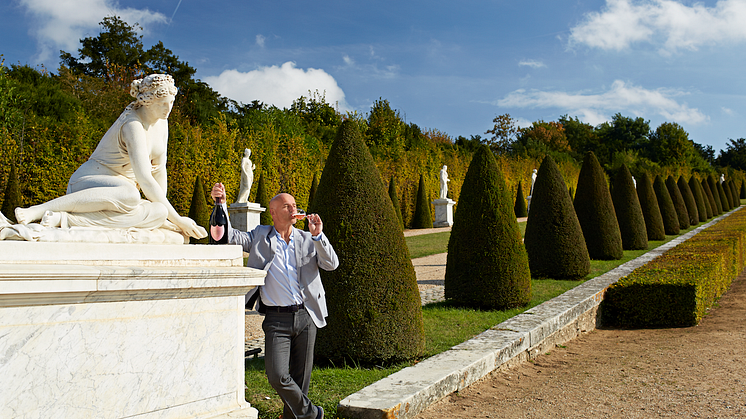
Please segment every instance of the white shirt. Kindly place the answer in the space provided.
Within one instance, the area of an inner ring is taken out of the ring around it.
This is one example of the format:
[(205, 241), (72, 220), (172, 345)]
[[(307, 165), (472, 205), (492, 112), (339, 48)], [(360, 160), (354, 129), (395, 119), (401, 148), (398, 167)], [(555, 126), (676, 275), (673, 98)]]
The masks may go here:
[(261, 287), (261, 298), (264, 304), (268, 306), (289, 306), (303, 303), (298, 276), (295, 252), (294, 234), (291, 234), (289, 243), (287, 243), (275, 229), (275, 233), (270, 240), (274, 241), (277, 249), (267, 274), (264, 286)]

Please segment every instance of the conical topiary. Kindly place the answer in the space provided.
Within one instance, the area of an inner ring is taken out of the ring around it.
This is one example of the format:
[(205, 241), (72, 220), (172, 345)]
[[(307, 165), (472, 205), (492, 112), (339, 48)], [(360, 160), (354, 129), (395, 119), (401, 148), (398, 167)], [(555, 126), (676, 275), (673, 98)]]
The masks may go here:
[(414, 229), (433, 228), (433, 221), (430, 209), (430, 202), (424, 180), (424, 175), (421, 175), (418, 188), (414, 215), (412, 223), (412, 228)]
[(395, 180), (394, 175), (392, 175), (389, 184), (388, 193), (393, 205), (394, 209), (399, 221), (400, 226), (403, 230), (404, 223), (403, 225), (403, 218), (396, 188)]
[(735, 184), (734, 180), (730, 180), (727, 182), (730, 189), (731, 195), (733, 202), (733, 207), (735, 208), (740, 206), (740, 200)]
[(574, 207), (580, 223), (591, 259), (608, 260), (614, 260), (623, 258), (621, 234), (604, 172), (593, 152), (587, 152), (584, 158), (578, 179), (574, 202)]
[[(195, 221), (200, 226), (209, 231), (209, 222), (211, 211), (208, 206), (205, 194), (205, 190), (200, 175), (196, 176), (188, 217)], [(191, 237), (190, 240), (190, 244), (208, 244), (208, 237), (198, 239)]]
[(689, 226), (689, 215), (681, 192), (675, 180), (669, 175), (666, 180), (665, 183), (677, 214), (680, 229), (687, 229)]
[(732, 195), (732, 191), (730, 189), (728, 181), (724, 181), (726, 182), (720, 183), (720, 184), (724, 191), (728, 205), (729, 209), (731, 209), (735, 208), (734, 203), (735, 202)]
[(693, 196), (697, 207), (700, 222), (704, 222), (711, 217), (711, 209), (708, 209), (709, 204), (704, 196), (702, 191), (701, 186), (694, 176), (691, 176), (688, 185)]
[(424, 350), (424, 331), (420, 299), (415, 273), (398, 219), (379, 172), (356, 124), (348, 120), (341, 124), (328, 156), (311, 209), (323, 219), (325, 233), (340, 259), (340, 266), (332, 272), (320, 271), (325, 289), (329, 313), (327, 326), (319, 329), (315, 352), (319, 358), (340, 365), (345, 361), (369, 365), (389, 364), (420, 357)]
[(262, 173), (257, 184), (256, 201), (259, 205), (265, 209), (260, 215), (260, 225), (273, 225), (273, 221), (269, 209), (269, 203), (271, 198), (269, 192), (267, 188), (265, 179), (263, 173)]
[(517, 189), (516, 198), (514, 209), (514, 213), (517, 218), (527, 217), (528, 214), (526, 205), (526, 201), (523, 194), (522, 187), (522, 183), (523, 182), (519, 181)]
[(527, 221), (524, 241), (529, 260), (531, 274), (534, 278), (577, 279), (585, 277), (590, 271), (590, 260), (584, 237), (570, 197), (565, 188), (565, 183), (559, 170), (552, 157), (546, 156), (538, 171), (532, 197), (531, 215)]
[(717, 206), (718, 214), (719, 215), (728, 210), (726, 207), (727, 203), (723, 202), (721, 199), (718, 189), (716, 185), (717, 183), (714, 178), (710, 175), (707, 179), (708, 185), (714, 199), (715, 205)]
[(699, 224), (699, 213), (697, 205), (693, 193), (690, 188), (683, 176), (680, 176), (676, 183), (678, 187), (684, 201), (689, 218), (689, 225), (692, 226)]
[(458, 305), (488, 309), (503, 309), (525, 305), (531, 300), (531, 278), (527, 255), (513, 210), (513, 202), (493, 154), (485, 144), (475, 152), (464, 179), (449, 241), (445, 279), (445, 297)]
[(729, 200), (727, 199), (727, 195), (726, 195), (721, 183), (717, 181), (715, 181), (715, 187), (716, 185), (717, 192), (720, 198), (721, 205), (723, 208), (723, 212), (726, 212), (731, 210), (731, 206)]
[(648, 248), (648, 240), (646, 230), (645, 222), (640, 204), (632, 177), (626, 165), (622, 164), (621, 168), (614, 174), (611, 186), (611, 195), (622, 239), (622, 245), (624, 250), (639, 250)]
[(709, 183), (709, 179), (702, 179), (701, 184), (702, 188), (710, 204), (713, 213), (713, 217), (722, 214), (722, 210), (719, 206), (719, 200), (716, 200)]
[(22, 207), (22, 197), (20, 191), (19, 183), (15, 164), (11, 164), (10, 171), (6, 183), (2, 205), (0, 209), (2, 213), (13, 223), (17, 223), (15, 215), (15, 208)]
[(742, 181), (741, 183), (740, 192), (740, 199), (746, 199), (746, 181)]
[(660, 175), (657, 175), (653, 183), (653, 188), (655, 192), (664, 226), (665, 234), (670, 235), (678, 235), (680, 230), (677, 213), (667, 187), (664, 181)]
[(647, 174), (643, 173), (637, 181), (637, 195), (639, 199), (645, 222), (648, 240), (665, 240), (665, 231), (661, 213), (656, 195), (650, 180)]

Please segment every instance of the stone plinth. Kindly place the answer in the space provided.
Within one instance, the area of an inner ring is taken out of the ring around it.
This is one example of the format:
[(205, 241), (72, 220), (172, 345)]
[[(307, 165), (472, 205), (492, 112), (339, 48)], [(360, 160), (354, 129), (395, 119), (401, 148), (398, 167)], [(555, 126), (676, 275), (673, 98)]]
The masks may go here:
[(433, 226), (434, 228), (441, 227), (449, 227), (453, 225), (453, 207), (456, 202), (450, 199), (446, 198), (447, 199), (439, 199), (432, 201), (434, 208), (434, 219)]
[(49, 418), (56, 417), (137, 418), (257, 418), (257, 412), (245, 401), (244, 366), (244, 294), (255, 286), (263, 284), (265, 272), (242, 267), (242, 250), (239, 246), (139, 245), (11, 242), (0, 242), (0, 377), (0, 417)]
[(256, 203), (233, 203), (228, 208), (231, 225), (234, 228), (241, 231), (251, 231), (260, 224), (260, 214), (267, 209), (265, 209)]

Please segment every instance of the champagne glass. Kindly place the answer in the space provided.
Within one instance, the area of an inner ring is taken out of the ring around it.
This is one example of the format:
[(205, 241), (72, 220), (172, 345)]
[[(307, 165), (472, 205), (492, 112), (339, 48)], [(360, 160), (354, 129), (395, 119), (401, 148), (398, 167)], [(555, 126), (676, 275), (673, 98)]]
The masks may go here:
[(295, 214), (292, 216), (299, 220), (301, 220), (305, 219), (307, 215), (304, 209), (297, 208)]

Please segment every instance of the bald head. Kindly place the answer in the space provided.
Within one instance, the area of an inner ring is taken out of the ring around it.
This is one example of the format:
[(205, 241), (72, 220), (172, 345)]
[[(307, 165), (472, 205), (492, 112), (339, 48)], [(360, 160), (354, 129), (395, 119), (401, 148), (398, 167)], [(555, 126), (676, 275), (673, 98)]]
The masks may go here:
[(278, 231), (283, 229), (288, 228), (297, 222), (297, 220), (293, 215), (296, 211), (297, 206), (294, 198), (292, 195), (285, 193), (280, 193), (271, 199), (269, 203), (269, 210), (275, 226)]
[(286, 202), (291, 201), (294, 205), (295, 201), (293, 196), (287, 193), (281, 193), (276, 195), (269, 201), (269, 207), (271, 212), (273, 208), (276, 209), (285, 204)]

